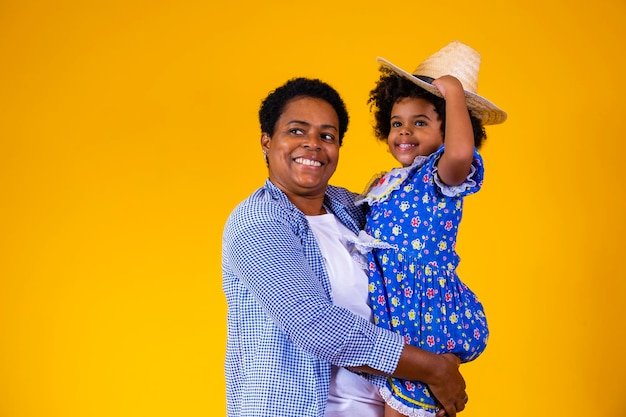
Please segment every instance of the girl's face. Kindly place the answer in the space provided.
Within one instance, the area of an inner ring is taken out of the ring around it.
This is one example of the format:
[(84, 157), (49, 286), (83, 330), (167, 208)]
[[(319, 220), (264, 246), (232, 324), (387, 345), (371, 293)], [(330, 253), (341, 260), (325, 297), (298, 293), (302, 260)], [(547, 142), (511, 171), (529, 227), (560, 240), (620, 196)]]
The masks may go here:
[(404, 167), (411, 166), (416, 156), (427, 156), (437, 150), (443, 143), (443, 137), (441, 127), (441, 121), (435, 109), (434, 105), (425, 99), (405, 97), (397, 101), (392, 108), (390, 121), (391, 127), (387, 142), (391, 153)]
[(335, 171), (337, 166), (339, 155), (339, 123), (337, 115), (334, 109), (329, 103), (322, 99), (307, 97), (297, 97), (288, 102), (275, 126), (274, 135), (270, 138), (267, 134), (263, 134), (261, 141), (263, 148), (266, 152), (269, 168), (269, 176), (271, 181), (289, 196), (315, 196), (324, 194), (329, 180)]

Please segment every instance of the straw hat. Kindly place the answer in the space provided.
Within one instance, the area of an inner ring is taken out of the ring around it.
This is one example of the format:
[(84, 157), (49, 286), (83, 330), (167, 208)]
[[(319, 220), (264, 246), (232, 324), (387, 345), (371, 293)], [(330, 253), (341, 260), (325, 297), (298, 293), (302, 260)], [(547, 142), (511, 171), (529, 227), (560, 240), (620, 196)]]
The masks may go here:
[(490, 125), (503, 123), (508, 115), (494, 104), (477, 94), (478, 75), (481, 58), (479, 54), (472, 48), (458, 41), (453, 41), (423, 61), (412, 74), (398, 67), (381, 57), (377, 58), (378, 63), (439, 97), (443, 97), (437, 87), (431, 84), (433, 80), (445, 75), (451, 75), (459, 79), (464, 89), (468, 108), (474, 116), (480, 119), (483, 125)]

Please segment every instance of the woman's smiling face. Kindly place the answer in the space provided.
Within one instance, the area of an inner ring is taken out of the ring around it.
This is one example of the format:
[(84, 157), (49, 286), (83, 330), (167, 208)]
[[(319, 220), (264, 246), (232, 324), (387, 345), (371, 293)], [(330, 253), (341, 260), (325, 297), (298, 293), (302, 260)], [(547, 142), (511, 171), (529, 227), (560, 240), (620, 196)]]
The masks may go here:
[(275, 126), (274, 132), (271, 138), (268, 133), (263, 133), (262, 140), (262, 146), (267, 156), (270, 180), (287, 195), (308, 196), (317, 196), (325, 194), (328, 183), (337, 166), (339, 154), (339, 123), (337, 115), (333, 107), (327, 102), (321, 99), (304, 96), (294, 98), (287, 103)]

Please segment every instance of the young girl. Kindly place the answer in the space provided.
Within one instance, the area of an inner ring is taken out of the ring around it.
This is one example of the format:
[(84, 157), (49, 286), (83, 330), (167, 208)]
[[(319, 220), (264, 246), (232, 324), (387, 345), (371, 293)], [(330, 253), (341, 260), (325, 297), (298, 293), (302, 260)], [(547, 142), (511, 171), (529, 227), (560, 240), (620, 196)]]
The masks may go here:
[[(368, 255), (370, 301), (376, 324), (403, 335), (407, 343), (438, 353), (454, 353), (464, 362), (474, 360), (485, 348), (488, 336), (488, 329), (483, 307), (475, 295), (457, 276), (456, 269), (460, 259), (455, 250), (456, 236), (461, 217), (464, 197), (478, 191), (483, 181), (483, 163), (477, 149), (486, 137), (483, 125), (502, 123), (506, 118), (506, 113), (475, 93), (480, 57), (473, 49), (459, 42), (452, 42), (426, 60), (411, 74), (379, 57), (381, 75), (368, 100), (374, 110), (376, 136), (387, 143), (392, 154), (402, 167), (391, 170), (374, 183), (358, 203), (366, 202), (371, 206), (367, 219), (366, 232), (380, 243)], [(403, 415), (421, 417), (433, 416), (438, 410), (438, 403), (423, 383), (390, 377), (381, 394), (386, 402), (385, 416)]]

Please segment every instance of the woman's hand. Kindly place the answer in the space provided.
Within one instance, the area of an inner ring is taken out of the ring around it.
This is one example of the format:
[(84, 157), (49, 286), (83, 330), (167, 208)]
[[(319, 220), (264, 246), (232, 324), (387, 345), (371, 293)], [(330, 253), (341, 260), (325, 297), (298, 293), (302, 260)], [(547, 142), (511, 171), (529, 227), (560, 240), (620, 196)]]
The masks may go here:
[(465, 390), (466, 384), (459, 370), (460, 360), (456, 355), (448, 353), (444, 354), (437, 354), (409, 345), (405, 345), (396, 368), (392, 375), (398, 378), (423, 382), (427, 384), (435, 398), (440, 403), (442, 408), (437, 412), (438, 417), (445, 415), (449, 417), (455, 417), (457, 412), (464, 410), (467, 399)]
[[(448, 353), (444, 354), (437, 354), (409, 345), (405, 345), (396, 369), (391, 376), (403, 379), (423, 382), (428, 385), (433, 395), (441, 406), (437, 413), (437, 417), (456, 417), (457, 412), (464, 410), (467, 400), (467, 396), (465, 390), (466, 384), (459, 370), (460, 360), (456, 355)], [(348, 367), (352, 372), (364, 372), (381, 375), (385, 374), (368, 366)]]
[(466, 386), (464, 381), (459, 371), (460, 359), (455, 355), (447, 353), (447, 354), (438, 355), (441, 364), (436, 367), (441, 374), (428, 384), (431, 391), (440, 404), (440, 408), (435, 416), (440, 417), (444, 416), (453, 417), (459, 412), (463, 411), (468, 398), (465, 390)]

